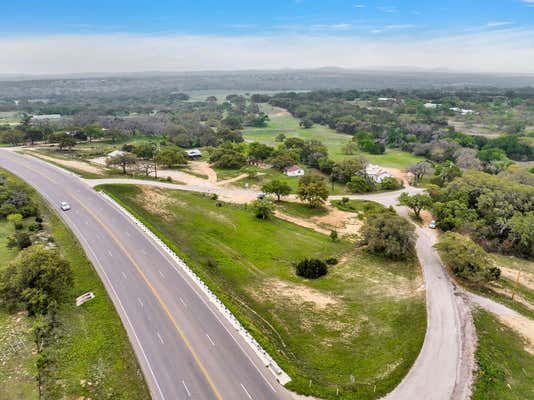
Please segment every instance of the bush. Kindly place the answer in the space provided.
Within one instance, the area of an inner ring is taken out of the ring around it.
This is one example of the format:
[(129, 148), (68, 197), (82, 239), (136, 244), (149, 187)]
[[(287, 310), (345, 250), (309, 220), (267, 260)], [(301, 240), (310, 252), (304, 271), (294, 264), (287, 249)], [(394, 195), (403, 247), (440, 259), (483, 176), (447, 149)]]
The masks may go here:
[(403, 186), (402, 185), (396, 178), (392, 177), (385, 177), (380, 183), (380, 189), (385, 190), (395, 190), (399, 189)]
[(316, 279), (324, 275), (328, 272), (326, 263), (321, 260), (317, 259), (304, 259), (296, 265), (296, 275), (309, 279)]
[(252, 204), (253, 211), (256, 217), (263, 220), (271, 218), (274, 213), (274, 206), (273, 202), (267, 199), (256, 199)]
[(40, 223), (35, 222), (28, 226), (29, 231), (33, 232), (42, 230), (43, 226), (41, 223)]
[(330, 257), (325, 260), (325, 263), (328, 265), (336, 265), (338, 263), (338, 259), (334, 257)]
[(365, 178), (361, 176), (353, 176), (347, 184), (347, 186), (351, 192), (356, 193), (363, 193), (372, 191), (374, 188), (373, 184), (372, 184)]
[(488, 282), (494, 281), (500, 278), (500, 269), (492, 266), (488, 254), (479, 246), (470, 239), (458, 233), (452, 232), (447, 232), (441, 236), (440, 241), (434, 246), (439, 250), (441, 258), (456, 276), (474, 285), (482, 285)]
[(32, 243), (30, 237), (27, 233), (23, 232), (15, 232), (14, 235), (10, 236), (8, 239), (7, 247), (10, 248), (17, 248), (20, 250), (24, 249), (31, 246)]
[(409, 256), (414, 253), (415, 235), (415, 230), (414, 226), (403, 218), (399, 216), (393, 211), (391, 211), (369, 215), (363, 228), (362, 227), (363, 243), (367, 245), (368, 250), (376, 254), (380, 254), (392, 259), (405, 259)]
[(338, 234), (336, 230), (332, 230), (330, 233), (330, 239), (335, 242), (338, 240)]

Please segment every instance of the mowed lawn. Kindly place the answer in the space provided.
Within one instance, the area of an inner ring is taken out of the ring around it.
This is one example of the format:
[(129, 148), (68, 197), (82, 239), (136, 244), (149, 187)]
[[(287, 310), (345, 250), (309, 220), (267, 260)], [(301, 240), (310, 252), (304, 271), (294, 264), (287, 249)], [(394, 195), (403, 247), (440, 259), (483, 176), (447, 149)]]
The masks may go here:
[[(275, 140), (276, 136), (282, 133), (289, 137), (297, 137), (305, 140), (309, 140), (313, 139), (321, 141), (328, 148), (330, 158), (337, 162), (348, 158), (357, 157), (343, 154), (342, 148), (348, 141), (352, 140), (352, 136), (347, 134), (339, 133), (325, 126), (315, 124), (311, 129), (304, 129), (299, 126), (299, 120), (283, 109), (273, 107), (267, 104), (261, 104), (262, 110), (268, 114), (270, 119), (267, 126), (263, 128), (257, 128), (247, 127), (243, 132), (245, 139), (249, 141), (255, 141), (274, 146), (278, 144)], [(382, 166), (403, 169), (424, 159), (406, 152), (388, 149), (384, 155), (373, 155), (366, 153), (362, 153), (371, 163), (378, 164)]]
[[(221, 204), (200, 194), (125, 185), (106, 185), (101, 187), (136, 215), (169, 244), (210, 286), (237, 315), (254, 335), (280, 363), (293, 379), (288, 387), (299, 392), (331, 399), (376, 399), (393, 389), (407, 372), (418, 354), (424, 338), (426, 323), (424, 292), (416, 290), (421, 285), (420, 268), (416, 262), (388, 262), (355, 249), (353, 244), (346, 241), (332, 242), (327, 236), (278, 219), (264, 221), (255, 218), (250, 209), (242, 205)], [(294, 274), (294, 264), (306, 257), (325, 259), (335, 257), (340, 261), (325, 277), (312, 281), (299, 278)]]

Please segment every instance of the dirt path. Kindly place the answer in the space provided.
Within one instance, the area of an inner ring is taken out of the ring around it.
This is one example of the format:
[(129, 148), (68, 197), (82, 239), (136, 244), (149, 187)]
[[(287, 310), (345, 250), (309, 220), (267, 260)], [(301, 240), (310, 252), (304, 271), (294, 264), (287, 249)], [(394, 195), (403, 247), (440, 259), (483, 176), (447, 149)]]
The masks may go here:
[(207, 176), (207, 181), (211, 183), (216, 183), (218, 178), (216, 173), (207, 162), (203, 161), (191, 161), (190, 164), (191, 169), (193, 172)]
[(99, 167), (90, 164), (82, 161), (72, 160), (65, 160), (57, 158), (44, 155), (40, 153), (30, 151), (31, 154), (39, 158), (61, 165), (79, 170), (84, 172), (91, 173), (99, 175), (104, 175), (104, 171)]
[(235, 177), (220, 181), (217, 182), (217, 185), (224, 185), (236, 182), (247, 177), (248, 175), (246, 172)]

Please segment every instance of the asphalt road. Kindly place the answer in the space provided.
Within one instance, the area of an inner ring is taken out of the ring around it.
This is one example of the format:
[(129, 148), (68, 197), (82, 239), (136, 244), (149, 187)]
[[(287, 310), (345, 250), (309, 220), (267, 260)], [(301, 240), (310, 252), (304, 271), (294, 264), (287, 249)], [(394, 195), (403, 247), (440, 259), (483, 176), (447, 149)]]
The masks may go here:
[[(272, 373), (266, 369), (244, 341), (195, 287), (190, 280), (160, 248), (115, 207), (79, 178), (35, 158), (3, 149), (0, 152), (0, 166), (14, 173), (36, 188), (60, 214), (79, 240), (100, 276), (123, 322), (154, 399), (226, 399), (230, 400), (273, 399), (292, 399), (290, 393), (277, 383)], [(60, 201), (70, 202), (72, 209), (66, 212), (59, 210)]]

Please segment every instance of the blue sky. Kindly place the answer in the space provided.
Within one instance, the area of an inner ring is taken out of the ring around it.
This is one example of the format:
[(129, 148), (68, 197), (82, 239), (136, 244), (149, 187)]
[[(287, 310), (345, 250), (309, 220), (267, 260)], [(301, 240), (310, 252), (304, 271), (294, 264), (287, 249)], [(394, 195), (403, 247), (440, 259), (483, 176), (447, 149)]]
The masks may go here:
[(423, 32), (433, 35), (448, 33), (460, 33), (475, 29), (500, 29), (514, 27), (534, 27), (534, 1), (510, 0), (457, 0), (441, 2), (415, 0), (409, 1), (380, 1), (376, 2), (336, 0), (272, 0), (268, 1), (162, 0), (151, 1), (143, 0), (27, 0), (23, 2), (4, 2), (0, 15), (0, 32), (4, 35), (28, 34), (89, 33), (113, 33), (122, 32), (152, 34), (238, 35), (251, 34), (267, 34), (287, 32), (319, 34), (323, 32), (334, 32), (338, 35), (395, 35), (402, 31), (407, 34), (419, 34)]
[[(236, 69), (255, 68), (306, 68), (336, 65), (351, 68), (410, 66), (421, 68), (440, 68), (504, 72), (534, 72), (534, 0), (395, 1), (297, 0), (246, 1), (208, 0), (68, 0), (27, 0), (23, 2), (6, 1), (0, 14), (0, 52), (10, 58), (0, 58), (0, 72), (48, 73), (132, 70)], [(27, 50), (33, 46), (35, 50), (30, 60)], [(208, 58), (201, 50), (211, 54)]]

